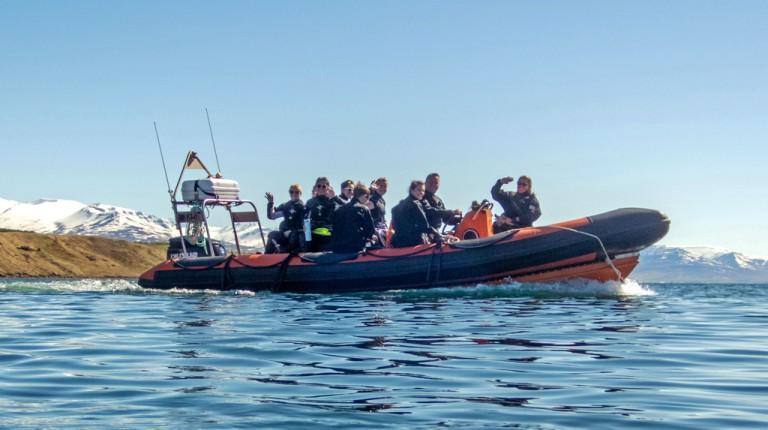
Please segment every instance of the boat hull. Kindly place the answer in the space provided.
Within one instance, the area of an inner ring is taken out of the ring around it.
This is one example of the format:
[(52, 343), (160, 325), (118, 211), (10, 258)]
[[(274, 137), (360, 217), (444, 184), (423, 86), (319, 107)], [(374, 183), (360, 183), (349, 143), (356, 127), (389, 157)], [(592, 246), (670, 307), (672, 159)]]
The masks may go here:
[(139, 280), (141, 287), (167, 289), (173, 288), (225, 290), (229, 289), (264, 290), (305, 293), (376, 291), (438, 287), (505, 281), (534, 282), (556, 282), (573, 279), (588, 279), (600, 281), (626, 278), (638, 263), (638, 252), (662, 238), (668, 231), (669, 221), (661, 212), (645, 209), (621, 209), (611, 212), (548, 226), (527, 228), (479, 239), (462, 241), (449, 245), (424, 245), (406, 248), (390, 248), (370, 251), (353, 259), (325, 264), (306, 261), (300, 256), (284, 254), (259, 254), (166, 261), (144, 273)]

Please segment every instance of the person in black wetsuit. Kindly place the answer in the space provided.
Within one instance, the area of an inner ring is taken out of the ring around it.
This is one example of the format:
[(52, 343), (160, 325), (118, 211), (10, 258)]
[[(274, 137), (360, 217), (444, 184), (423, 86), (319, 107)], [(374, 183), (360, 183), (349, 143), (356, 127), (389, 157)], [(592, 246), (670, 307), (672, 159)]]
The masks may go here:
[(288, 252), (298, 252), (303, 250), (304, 244), (303, 226), (304, 210), (304, 205), (301, 199), (302, 191), (300, 184), (295, 184), (290, 186), (289, 190), (290, 200), (282, 204), (276, 208), (274, 206), (274, 196), (268, 192), (264, 195), (268, 201), (267, 212), (268, 219), (272, 220), (283, 218), (278, 230), (274, 230), (269, 233), (267, 242), (265, 245), (265, 253), (276, 253), (281, 251)]
[(443, 201), (436, 193), (439, 189), (440, 183), (440, 177), (438, 173), (431, 173), (426, 177), (425, 184), (425, 191), (423, 203), (436, 210), (428, 212), (428, 220), (432, 228), (439, 232), (443, 223), (450, 225), (454, 225), (461, 221), (461, 210), (447, 210)]
[(502, 186), (506, 184), (514, 181), (514, 177), (506, 177), (499, 179), (491, 189), (491, 196), (503, 207), (504, 213), (494, 223), (493, 228), (495, 233), (517, 228), (530, 227), (541, 215), (540, 205), (536, 196), (532, 191), (532, 180), (527, 176), (522, 176), (518, 178), (517, 187), (517, 192), (507, 192), (501, 190)]
[(391, 241), (392, 247), (407, 247), (430, 243), (431, 239), (439, 236), (438, 232), (431, 227), (428, 221), (428, 213), (435, 210), (431, 208), (425, 208), (423, 201), (425, 190), (425, 185), (423, 181), (415, 180), (410, 184), (408, 197), (400, 201), (392, 210), (392, 220), (394, 231)]
[(310, 219), (311, 241), (307, 245), (309, 252), (315, 252), (328, 251), (330, 247), (332, 231), (332, 216), (336, 207), (332, 199), (334, 196), (330, 183), (326, 177), (318, 177), (314, 187), (314, 197), (307, 201), (305, 207), (305, 216)]
[(386, 219), (386, 202), (383, 196), (385, 195), (388, 189), (388, 181), (386, 177), (381, 177), (372, 182), (370, 187), (371, 195), (367, 206), (370, 210), (374, 223), (378, 240), (380, 246), (383, 246), (388, 226)]
[(349, 202), (352, 198), (353, 194), (353, 189), (355, 185), (354, 181), (349, 179), (342, 182), (340, 186), (340, 194), (336, 195), (331, 199), (335, 204), (337, 209)]
[(333, 233), (331, 243), (331, 250), (336, 253), (353, 253), (363, 251), (368, 243), (372, 240), (375, 232), (373, 220), (370, 211), (366, 205), (370, 196), (369, 188), (361, 183), (357, 183), (354, 188), (353, 197), (350, 201), (333, 213)]

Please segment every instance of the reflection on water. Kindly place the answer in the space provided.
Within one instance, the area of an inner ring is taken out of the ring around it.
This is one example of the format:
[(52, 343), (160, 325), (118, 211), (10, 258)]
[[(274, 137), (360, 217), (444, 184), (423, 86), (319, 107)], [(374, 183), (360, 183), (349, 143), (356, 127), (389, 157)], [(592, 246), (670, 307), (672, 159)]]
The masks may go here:
[(768, 286), (725, 286), (610, 284), (503, 285), (348, 295), (308, 295), (142, 291), (129, 281), (7, 281), (0, 282), (0, 428), (120, 428), (347, 427), (576, 428), (641, 426), (686, 428), (715, 427), (759, 427), (767, 418), (762, 400), (768, 392), (768, 338), (764, 328), (768, 313), (761, 304), (768, 295)]

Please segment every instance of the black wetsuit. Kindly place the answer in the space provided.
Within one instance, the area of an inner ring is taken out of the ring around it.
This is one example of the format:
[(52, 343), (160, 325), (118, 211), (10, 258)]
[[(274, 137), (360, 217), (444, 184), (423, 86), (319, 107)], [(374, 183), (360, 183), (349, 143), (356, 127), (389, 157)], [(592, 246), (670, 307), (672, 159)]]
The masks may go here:
[(268, 202), (267, 213), (267, 217), (272, 220), (283, 217), (278, 230), (270, 232), (268, 236), (268, 242), (265, 246), (265, 253), (272, 253), (279, 252), (281, 246), (288, 252), (303, 250), (304, 243), (303, 238), (303, 220), (305, 211), (303, 202), (301, 200), (295, 201), (290, 200), (275, 208), (273, 202)]
[(426, 190), (423, 201), (425, 203), (425, 208), (429, 207), (435, 210), (427, 210), (427, 216), (431, 227), (438, 231), (441, 227), (442, 223), (451, 224), (454, 218), (454, 212), (446, 209), (445, 205), (441, 198), (435, 194)]
[(305, 216), (309, 216), (312, 233), (312, 239), (308, 246), (310, 252), (317, 252), (329, 250), (331, 237), (330, 235), (322, 234), (322, 230), (332, 232), (332, 215), (336, 208), (334, 202), (326, 196), (320, 196), (314, 197), (307, 201), (305, 208)]
[(491, 190), (492, 197), (501, 205), (504, 210), (504, 215), (512, 219), (514, 225), (508, 226), (503, 226), (502, 229), (529, 227), (541, 216), (541, 212), (539, 203), (534, 193), (525, 192), (521, 193), (502, 191), (501, 188), (503, 185), (499, 179)]
[(269, 219), (274, 219), (282, 217), (284, 219), (281, 223), (280, 228), (282, 230), (301, 230), (303, 227), (303, 221), (305, 208), (303, 203), (301, 200), (293, 201), (290, 200), (275, 208), (272, 202), (268, 202), (267, 214)]
[(338, 253), (350, 253), (362, 251), (375, 232), (372, 218), (369, 209), (354, 199), (336, 210), (333, 214), (333, 233), (331, 243), (331, 251)]
[(335, 210), (337, 210), (349, 202), (350, 200), (346, 198), (343, 194), (339, 194), (341, 195), (336, 195), (330, 200), (334, 203), (335, 207)]
[(373, 205), (373, 208), (370, 210), (373, 221), (376, 228), (387, 229), (386, 214), (386, 202), (381, 194), (375, 190), (371, 191), (370, 201)]
[(428, 221), (427, 212), (422, 202), (410, 196), (400, 201), (392, 210), (392, 222), (395, 231), (390, 243), (394, 247), (405, 247), (419, 245), (429, 243), (429, 233), (437, 233), (431, 227)]

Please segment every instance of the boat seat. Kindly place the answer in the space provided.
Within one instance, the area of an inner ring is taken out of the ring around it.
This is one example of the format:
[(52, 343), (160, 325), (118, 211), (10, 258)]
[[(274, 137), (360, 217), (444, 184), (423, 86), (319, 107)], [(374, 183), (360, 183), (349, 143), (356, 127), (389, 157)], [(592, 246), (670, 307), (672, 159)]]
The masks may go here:
[(483, 238), (462, 240), (449, 244), (452, 248), (465, 249), (481, 248), (493, 245), (515, 234), (519, 230), (510, 230), (505, 232), (500, 233), (487, 237)]
[(319, 264), (333, 264), (348, 260), (352, 260), (358, 257), (359, 253), (344, 253), (322, 252), (315, 252), (311, 253), (303, 253), (298, 256), (304, 261)]

